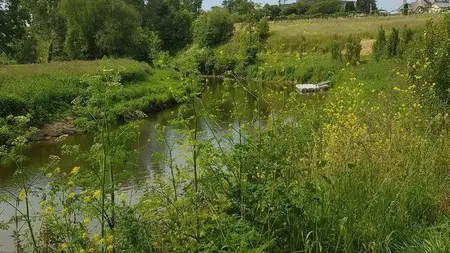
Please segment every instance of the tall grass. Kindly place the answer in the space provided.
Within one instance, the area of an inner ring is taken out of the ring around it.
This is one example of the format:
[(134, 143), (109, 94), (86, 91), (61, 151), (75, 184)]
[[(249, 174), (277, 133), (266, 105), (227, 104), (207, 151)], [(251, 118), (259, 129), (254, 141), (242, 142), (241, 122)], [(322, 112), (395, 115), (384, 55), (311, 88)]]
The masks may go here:
[(95, 61), (85, 61), (55, 62), (47, 64), (15, 65), (3, 66), (0, 70), (0, 117), (5, 117), (9, 115), (24, 115), (29, 112), (32, 116), (34, 123), (38, 125), (54, 120), (64, 114), (69, 115), (68, 111), (71, 107), (74, 99), (80, 96), (89, 96), (87, 88), (91, 79), (98, 77), (102, 78), (114, 73), (120, 76), (120, 82), (125, 85), (123, 91), (116, 97), (118, 117), (126, 117), (138, 110), (150, 111), (156, 110), (158, 105), (162, 108), (180, 98), (182, 93), (178, 89), (181, 82), (178, 76), (174, 71), (166, 70), (151, 70), (147, 64), (125, 59), (107, 59)]

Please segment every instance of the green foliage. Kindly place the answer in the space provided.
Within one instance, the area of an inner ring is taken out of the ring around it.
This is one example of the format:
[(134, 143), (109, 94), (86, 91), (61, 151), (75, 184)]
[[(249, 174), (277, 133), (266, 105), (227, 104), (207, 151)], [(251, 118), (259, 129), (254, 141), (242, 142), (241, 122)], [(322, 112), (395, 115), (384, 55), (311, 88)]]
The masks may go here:
[(257, 35), (260, 41), (265, 41), (270, 35), (270, 29), (268, 21), (266, 17), (262, 17), (264, 18), (260, 19), (255, 28), (256, 30)]
[(342, 45), (337, 36), (338, 35), (334, 35), (334, 38), (332, 44), (331, 42), (330, 50), (332, 58), (332, 59), (341, 61), (342, 59)]
[(368, 14), (372, 14), (373, 13), (377, 10), (376, 1), (374, 0), (357, 0), (356, 3), (356, 7), (358, 11)]
[(425, 31), (421, 34), (415, 37), (412, 52), (409, 56), (408, 63), (410, 77), (414, 83), (418, 83), (422, 84), (425, 81), (428, 85), (437, 86), (438, 93), (443, 99), (447, 100), (448, 94), (448, 90), (450, 87), (450, 69), (450, 47), (449, 43), (450, 35), (449, 31), (450, 23), (450, 15), (447, 13), (443, 21), (437, 24), (431, 20), (427, 21)]
[(352, 65), (357, 65), (360, 61), (360, 53), (362, 48), (361, 45), (361, 39), (355, 36), (350, 35), (346, 43), (345, 48), (346, 53), (345, 54), (345, 60)]
[(335, 0), (322, 0), (320, 1), (316, 1), (316, 2), (312, 7), (312, 8), (305, 13), (309, 14), (330, 14), (338, 12), (342, 9), (342, 5), (341, 1)]
[(143, 18), (143, 25), (144, 27), (156, 32), (162, 41), (163, 50), (176, 51), (182, 49), (187, 45), (192, 42), (192, 25), (195, 14), (186, 9), (181, 5), (181, 1), (170, 1), (157, 0), (153, 1), (149, 1), (145, 7)]
[(384, 56), (385, 55), (387, 42), (385, 30), (381, 27), (378, 32), (377, 36), (376, 41), (373, 47), (373, 56), (376, 61), (377, 61), (381, 60)]
[(95, 59), (105, 55), (126, 56), (132, 56), (135, 48), (135, 44), (139, 22), (139, 14), (133, 7), (120, 0), (107, 1), (103, 0), (87, 1), (62, 0), (60, 8), (63, 15), (67, 22), (67, 35), (65, 44), (67, 53), (72, 59)]
[(402, 30), (400, 35), (399, 54), (400, 57), (404, 57), (409, 51), (411, 51), (410, 45), (413, 40), (414, 35), (414, 31), (411, 29), (405, 26)]
[(390, 58), (398, 56), (399, 52), (399, 47), (400, 41), (399, 32), (398, 30), (394, 28), (391, 33), (388, 39), (387, 44), (387, 56)]
[(194, 23), (193, 27), (193, 32), (194, 42), (195, 42), (202, 47), (211, 47), (216, 46), (229, 40), (233, 34), (234, 28), (234, 23), (230, 14), (226, 9), (219, 8), (215, 8), (212, 10), (201, 14)]
[(33, 115), (32, 123), (37, 126), (57, 119), (61, 116), (71, 112), (72, 102), (76, 97), (83, 96), (88, 98), (93, 95), (86, 90), (90, 76), (103, 76), (104, 72), (113, 70), (120, 76), (120, 80), (124, 87), (121, 92), (116, 95), (115, 105), (111, 108), (115, 113), (116, 120), (122, 120), (136, 117), (134, 112), (139, 111), (149, 112), (163, 108), (171, 104), (181, 101), (183, 94), (181, 88), (178, 74), (172, 70), (150, 70), (147, 64), (129, 60), (106, 60), (87, 62), (80, 61), (44, 64), (40, 65), (16, 65), (6, 66), (0, 69), (0, 88), (1, 92), (0, 99), (0, 117), (5, 117), (9, 115), (22, 115), (26, 113)]
[(19, 0), (9, 0), (5, 2), (1, 1), (0, 4), (0, 52), (5, 53), (8, 55), (14, 55), (15, 52), (13, 48), (12, 48), (14, 44), (22, 38), (25, 34), (26, 21), (28, 20), (28, 14), (21, 4)]

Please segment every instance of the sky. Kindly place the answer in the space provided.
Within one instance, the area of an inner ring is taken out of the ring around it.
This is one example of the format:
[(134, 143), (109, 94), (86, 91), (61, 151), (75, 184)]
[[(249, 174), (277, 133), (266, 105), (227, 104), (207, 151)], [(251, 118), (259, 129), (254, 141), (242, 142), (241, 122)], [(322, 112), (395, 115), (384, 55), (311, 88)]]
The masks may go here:
[[(377, 4), (378, 8), (380, 8), (384, 9), (388, 11), (396, 10), (403, 2), (403, 0), (377, 0)], [(223, 0), (203, 0), (203, 9), (207, 10), (211, 8), (213, 6), (219, 6), (222, 4)], [(279, 0), (254, 0), (252, 1), (257, 2), (263, 5), (267, 3), (272, 4), (277, 4)], [(295, 2), (295, 0), (291, 1), (287, 1), (290, 2)]]

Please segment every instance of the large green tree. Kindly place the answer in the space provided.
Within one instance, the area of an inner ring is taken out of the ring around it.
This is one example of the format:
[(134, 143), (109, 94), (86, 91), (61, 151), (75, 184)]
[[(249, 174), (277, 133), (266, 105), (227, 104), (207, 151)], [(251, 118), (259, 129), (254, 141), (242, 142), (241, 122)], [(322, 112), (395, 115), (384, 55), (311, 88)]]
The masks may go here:
[(188, 44), (192, 42), (192, 23), (197, 13), (191, 11), (188, 7), (178, 0), (152, 0), (147, 3), (143, 17), (143, 26), (153, 31), (156, 31), (162, 41), (163, 47), (165, 50), (174, 51), (184, 48)]
[(234, 23), (230, 14), (226, 9), (222, 8), (215, 8), (212, 10), (201, 14), (195, 22), (193, 32), (195, 42), (204, 47), (210, 47), (215, 46), (226, 41), (231, 38), (234, 28)]
[(356, 3), (357, 10), (358, 10), (362, 12), (367, 14), (371, 14), (377, 10), (376, 0), (357, 0)]
[(105, 55), (124, 56), (128, 56), (133, 55), (137, 33), (140, 23), (139, 13), (132, 5), (128, 4), (121, 0), (61, 0), (61, 12), (66, 20), (67, 24), (67, 33), (65, 43), (65, 49), (71, 59), (92, 59), (101, 57)]
[(26, 24), (29, 17), (27, 12), (19, 0), (0, 0), (0, 53), (4, 53), (9, 55), (14, 54), (13, 42), (16, 42), (21, 39), (26, 35)]

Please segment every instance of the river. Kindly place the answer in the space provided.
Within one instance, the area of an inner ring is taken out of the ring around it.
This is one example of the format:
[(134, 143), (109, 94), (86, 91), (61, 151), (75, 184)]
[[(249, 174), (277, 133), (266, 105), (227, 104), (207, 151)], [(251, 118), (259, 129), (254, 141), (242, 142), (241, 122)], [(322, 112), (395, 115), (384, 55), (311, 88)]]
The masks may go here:
[[(212, 135), (211, 129), (217, 135), (228, 134), (237, 124), (236, 120), (229, 114), (234, 102), (245, 106), (244, 112), (246, 120), (261, 120), (269, 114), (271, 103), (283, 103), (288, 92), (284, 92), (276, 85), (264, 85), (264, 87), (272, 86), (277, 88), (279, 92), (274, 93), (270, 88), (270, 96), (266, 87), (262, 93), (262, 99), (255, 96), (256, 92), (262, 90), (260, 83), (254, 83), (225, 88), (219, 80), (206, 80), (199, 105), (213, 115), (216, 119), (213, 123), (204, 118), (199, 121), (198, 127), (201, 132), (200, 138), (206, 138)], [(139, 165), (133, 173), (136, 179), (150, 182), (155, 174), (161, 174), (166, 170), (165, 165), (157, 162), (152, 158), (152, 154), (158, 153), (167, 155), (166, 147), (156, 141), (157, 137), (156, 124), (167, 126), (165, 136), (169, 140), (176, 137), (179, 133), (169, 122), (176, 117), (179, 106), (151, 114), (139, 124), (140, 135), (134, 146), (141, 146), (137, 160)], [(82, 151), (88, 151), (93, 142), (93, 134), (86, 133), (69, 136), (62, 141), (50, 140), (34, 142), (24, 152), (28, 159), (25, 164), (26, 170), (32, 175), (30, 179), (34, 187), (46, 188), (49, 179), (38, 171), (47, 164), (50, 156), (56, 155), (61, 157), (61, 169), (69, 172), (73, 165), (71, 158), (65, 157), (61, 155), (61, 148), (63, 144), (74, 145), (79, 145)], [(0, 189), (3, 193), (8, 192), (17, 193), (18, 189), (13, 182), (14, 166), (0, 165)], [(11, 236), (15, 225), (10, 225), (8, 230), (0, 230), (0, 252), (14, 252), (14, 245)], [(9, 220), (14, 214), (14, 209), (5, 203), (0, 203), (0, 222)], [(176, 162), (182, 163), (183, 151), (176, 147), (174, 151)], [(39, 211), (39, 197), (31, 197), (31, 204), (35, 212)], [(134, 188), (132, 180), (121, 190), (126, 191)], [(219, 110), (213, 110), (219, 101), (222, 102)], [(39, 231), (39, 224), (35, 222), (36, 230)], [(137, 201), (138, 197), (135, 196), (131, 201)], [(185, 112), (185, 116), (189, 116), (189, 112)], [(141, 143), (147, 143), (143, 147)], [(287, 90), (292, 91), (292, 87)]]

